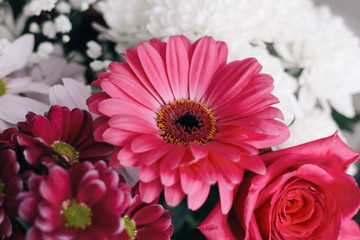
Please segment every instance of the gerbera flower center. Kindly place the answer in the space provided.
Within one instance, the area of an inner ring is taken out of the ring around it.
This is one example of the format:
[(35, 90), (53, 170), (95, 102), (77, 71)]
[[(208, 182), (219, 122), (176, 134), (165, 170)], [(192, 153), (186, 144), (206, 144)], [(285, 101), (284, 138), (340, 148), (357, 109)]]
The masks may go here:
[(5, 185), (3, 184), (1, 180), (0, 181), (0, 197), (4, 197), (4, 189)]
[(124, 227), (128, 234), (131, 240), (134, 240), (136, 235), (136, 226), (135, 221), (130, 218), (126, 216), (124, 218)]
[(2, 78), (0, 78), (0, 97), (4, 95), (5, 95), (6, 91), (6, 86)]
[[(79, 162), (78, 161), (78, 156), (79, 154), (73, 147), (66, 143), (58, 141), (56, 141), (52, 146), (52, 147), (57, 153), (62, 154), (63, 154), (69, 157), (70, 161), (71, 164)], [(53, 156), (53, 158), (55, 161), (59, 161), (58, 156)]]
[(216, 130), (215, 125), (216, 119), (213, 115), (211, 110), (201, 103), (196, 101), (183, 99), (185, 100), (176, 100), (173, 102), (162, 107), (158, 113), (156, 121), (161, 135), (164, 139), (170, 143), (177, 144), (182, 144), (186, 146), (191, 142), (197, 145), (202, 145), (207, 143), (214, 137)]
[(77, 228), (84, 229), (89, 225), (91, 224), (91, 217), (92, 213), (91, 210), (86, 204), (82, 203), (77, 203), (76, 200), (67, 200), (62, 203), (63, 210), (61, 211), (61, 215), (63, 215), (66, 222), (66, 226), (69, 227), (73, 227)]

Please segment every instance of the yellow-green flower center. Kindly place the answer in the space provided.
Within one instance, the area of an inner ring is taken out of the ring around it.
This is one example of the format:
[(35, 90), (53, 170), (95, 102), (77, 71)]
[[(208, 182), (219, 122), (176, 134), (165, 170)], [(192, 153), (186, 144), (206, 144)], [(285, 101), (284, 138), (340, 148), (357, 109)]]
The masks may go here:
[(89, 225), (91, 224), (91, 217), (92, 213), (91, 210), (86, 204), (82, 203), (77, 203), (76, 200), (67, 200), (62, 203), (63, 210), (61, 212), (66, 222), (66, 226), (69, 227), (73, 227), (77, 228), (84, 229)]
[[(57, 141), (52, 146), (52, 147), (57, 153), (62, 154), (63, 154), (69, 157), (70, 161), (71, 164), (79, 162), (78, 161), (78, 153), (73, 147), (68, 144), (63, 142)], [(58, 156), (52, 156), (55, 161), (58, 162), (59, 160)]]
[(136, 226), (135, 221), (130, 218), (126, 216), (124, 218), (124, 225), (125, 225), (124, 227), (128, 234), (131, 240), (134, 240), (136, 235)]
[(0, 78), (0, 97), (4, 95), (5, 95), (6, 91), (6, 86), (2, 78)]
[(4, 195), (4, 188), (5, 186), (1, 181), (0, 179), (0, 197), (4, 197), (5, 193)]

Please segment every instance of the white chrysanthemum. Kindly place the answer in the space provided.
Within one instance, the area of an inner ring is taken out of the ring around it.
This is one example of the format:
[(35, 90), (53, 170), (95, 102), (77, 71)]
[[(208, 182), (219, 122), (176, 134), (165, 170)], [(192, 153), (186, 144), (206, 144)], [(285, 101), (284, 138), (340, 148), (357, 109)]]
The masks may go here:
[(337, 131), (338, 127), (332, 118), (330, 112), (324, 111), (319, 108), (315, 108), (310, 111), (305, 111), (300, 114), (298, 113), (294, 120), (293, 124), (289, 128), (290, 132), (290, 136), (288, 140), (284, 143), (277, 147), (281, 148), (285, 148), (297, 145), (311, 141), (321, 138), (327, 137), (333, 134)]
[(304, 29), (301, 36), (289, 41), (285, 42), (281, 39), (275, 41), (275, 47), (278, 52), (285, 60), (284, 64), (296, 66), (304, 69), (299, 79), (301, 88), (306, 88), (309, 97), (317, 101), (324, 105), (329, 103), (339, 112), (348, 117), (353, 117), (355, 113), (354, 110), (351, 95), (360, 92), (360, 85), (357, 80), (360, 78), (360, 50), (359, 39), (348, 29), (340, 18), (333, 16), (328, 8), (324, 7), (317, 9), (315, 17), (309, 27)]
[(0, 108), (0, 131), (7, 127), (14, 126), (16, 123), (25, 119), (25, 115), (30, 111), (40, 114), (42, 114), (48, 109), (48, 105), (29, 97), (28, 94), (35, 93), (38, 95), (48, 95), (48, 86), (38, 83), (32, 81), (31, 77), (12, 77), (12, 73), (25, 67), (28, 59), (33, 49), (34, 43), (34, 39), (33, 35), (26, 34), (16, 40), (6, 48), (5, 52), (0, 57), (0, 106), (7, 106)]
[(55, 18), (54, 23), (55, 21), (56, 31), (62, 33), (67, 33), (72, 29), (72, 25), (69, 19), (69, 18), (64, 15), (59, 15), (59, 16)]
[(104, 33), (100, 34), (101, 39), (111, 40), (118, 43), (117, 50), (119, 52), (124, 52), (128, 47), (133, 46), (142, 41), (150, 38), (153, 36), (147, 31), (146, 24), (149, 20), (146, 12), (150, 6), (146, 0), (136, 0), (132, 1), (124, 0), (112, 0), (108, 1), (101, 1), (96, 4), (96, 9), (102, 13), (110, 29), (107, 29), (95, 23), (95, 27)]

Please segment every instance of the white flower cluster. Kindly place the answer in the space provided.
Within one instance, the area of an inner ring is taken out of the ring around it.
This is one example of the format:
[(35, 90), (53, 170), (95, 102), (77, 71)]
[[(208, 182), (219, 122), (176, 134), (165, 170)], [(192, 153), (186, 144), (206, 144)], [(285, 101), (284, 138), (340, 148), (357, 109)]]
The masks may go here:
[(101, 32), (100, 38), (117, 42), (117, 52), (123, 52), (127, 48), (154, 37), (166, 40), (169, 36), (182, 34), (193, 40), (205, 35), (213, 36), (217, 40), (225, 41), (228, 45), (230, 55), (229, 60), (240, 59), (248, 57), (256, 57), (264, 67), (263, 72), (270, 74), (274, 77), (275, 88), (274, 93), (280, 100), (278, 107), (284, 112), (286, 124), (294, 123), (290, 126), (291, 135), (289, 139), (282, 147), (291, 146), (333, 134), (338, 128), (331, 115), (331, 108), (350, 118), (355, 114), (352, 99), (352, 95), (360, 92), (360, 84), (356, 83), (360, 80), (360, 51), (359, 40), (348, 28), (339, 17), (334, 16), (327, 7), (318, 7), (310, 0), (279, 0), (275, 1), (261, 0), (248, 1), (244, 0), (134, 0), (130, 1), (122, 0), (103, 0), (96, 5), (98, 11), (102, 13), (109, 29), (97, 25), (93, 26)]
[(57, 1), (58, 0), (34, 0), (30, 1), (28, 6), (28, 11), (34, 15), (38, 16), (40, 15), (42, 11), (50, 11), (54, 8)]

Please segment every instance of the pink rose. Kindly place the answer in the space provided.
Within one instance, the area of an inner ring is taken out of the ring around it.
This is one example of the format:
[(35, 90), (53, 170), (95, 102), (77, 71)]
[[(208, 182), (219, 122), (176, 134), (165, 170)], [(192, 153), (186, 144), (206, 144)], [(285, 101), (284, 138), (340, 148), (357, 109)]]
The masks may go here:
[(354, 240), (360, 238), (360, 229), (352, 217), (358, 212), (360, 205), (360, 191), (356, 182), (346, 171), (350, 164), (357, 160), (359, 155), (344, 144), (336, 133), (333, 136), (290, 148), (267, 153), (260, 155), (267, 167), (266, 175), (258, 175), (251, 173), (245, 174), (242, 182), (237, 190), (232, 208), (228, 215), (222, 215), (219, 204), (215, 207), (199, 228), (208, 239), (220, 240), (225, 239), (229, 240), (242, 239), (254, 240), (271, 239), (280, 239), (293, 240), (297, 239), (332, 240)]

